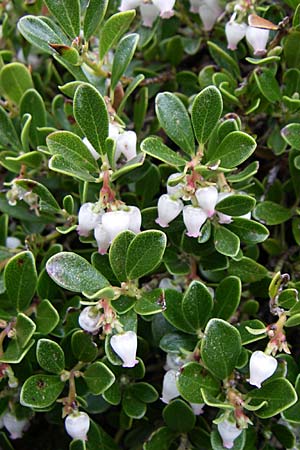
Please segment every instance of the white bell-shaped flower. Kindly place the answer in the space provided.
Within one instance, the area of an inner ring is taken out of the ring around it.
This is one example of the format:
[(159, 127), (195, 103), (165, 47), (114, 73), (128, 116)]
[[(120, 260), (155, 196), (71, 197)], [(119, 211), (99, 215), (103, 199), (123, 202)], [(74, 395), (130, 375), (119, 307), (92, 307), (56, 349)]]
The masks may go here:
[(110, 344), (114, 351), (123, 361), (122, 366), (126, 368), (130, 368), (135, 366), (138, 362), (136, 358), (137, 344), (137, 334), (133, 331), (128, 331), (123, 333), (114, 335), (111, 337)]
[(109, 137), (112, 139), (116, 140), (118, 137), (122, 129), (120, 126), (114, 123), (109, 123)]
[(142, 19), (142, 24), (143, 26), (151, 28), (154, 22), (158, 16), (159, 14), (159, 9), (153, 4), (146, 3), (142, 3), (140, 6), (140, 10)]
[(169, 370), (168, 370), (164, 376), (163, 383), (162, 395), (161, 399), (164, 403), (168, 404), (171, 400), (179, 396), (180, 396), (180, 394), (177, 388), (176, 381), (177, 375), (177, 371), (173, 369)]
[(261, 387), (261, 383), (273, 375), (276, 370), (278, 363), (276, 359), (272, 355), (268, 355), (261, 351), (256, 351), (251, 354), (249, 365), (250, 374), (249, 383), (259, 388)]
[(187, 236), (196, 238), (200, 236), (201, 234), (200, 230), (201, 230), (202, 225), (204, 224), (208, 217), (206, 213), (203, 209), (189, 205), (188, 205), (183, 208), (183, 220), (187, 230), (186, 235), (187, 233)]
[(199, 7), (201, 6), (202, 2), (202, 0), (189, 0), (190, 4), (190, 12), (194, 13), (198, 13), (199, 11)]
[(152, 3), (158, 8), (160, 13), (160, 17), (165, 18), (163, 19), (168, 19), (174, 15), (173, 6), (174, 8), (175, 2), (177, 0), (152, 0)]
[(245, 23), (239, 23), (233, 20), (230, 20), (230, 21), (226, 23), (225, 30), (225, 32), (227, 40), (228, 45), (227, 48), (231, 50), (236, 50), (237, 48), (237, 44), (245, 37), (247, 28), (247, 24)]
[(175, 281), (169, 278), (165, 277), (160, 280), (158, 287), (162, 289), (173, 289), (179, 291), (177, 292), (182, 292), (182, 290), (181, 286), (175, 283)]
[(121, 232), (129, 229), (130, 217), (128, 212), (121, 210), (116, 211), (107, 212), (102, 216), (102, 220), (103, 230), (108, 234), (110, 242)]
[(163, 194), (158, 201), (158, 218), (155, 220), (157, 224), (164, 228), (169, 226), (169, 222), (175, 219), (181, 212), (184, 206), (182, 201), (178, 199), (179, 200), (174, 200), (167, 194)]
[(237, 217), (242, 218), (246, 219), (251, 220), (251, 212), (249, 212), (245, 214)]
[(137, 8), (140, 4), (141, 4), (142, 0), (122, 0), (119, 9), (120, 12), (126, 11)]
[(129, 212), (128, 210), (129, 218), (129, 225), (128, 229), (131, 231), (132, 231), (137, 234), (138, 233), (140, 233), (140, 231), (142, 220), (141, 212), (139, 208), (135, 206), (129, 206)]
[[(217, 212), (218, 218), (218, 222), (221, 224), (228, 224), (232, 222), (232, 216), (219, 212)], [(233, 194), (230, 192), (222, 192), (218, 194), (218, 198), (217, 203), (218, 203), (222, 200)]]
[(15, 249), (21, 245), (21, 240), (15, 237), (11, 236), (6, 238), (6, 247), (10, 249)]
[(237, 428), (236, 424), (235, 422), (231, 422), (228, 420), (224, 420), (224, 421), (220, 423), (217, 425), (218, 431), (222, 439), (224, 448), (230, 449), (234, 446), (234, 442), (237, 437), (242, 433), (242, 429)]
[(184, 358), (179, 355), (176, 353), (167, 353), (166, 360), (166, 362), (164, 366), (164, 369), (167, 371), (172, 370), (170, 369), (176, 370), (180, 369), (188, 360), (189, 362), (189, 357)]
[(205, 405), (204, 403), (200, 404), (196, 403), (190, 403), (190, 405), (193, 411), (196, 416), (199, 415), (203, 414), (203, 408)]
[(83, 412), (74, 412), (66, 417), (65, 422), (65, 427), (66, 431), (71, 438), (74, 439), (80, 439), (86, 441), (87, 439), (87, 434), (89, 430), (90, 424), (90, 419), (87, 413)]
[(92, 156), (95, 160), (98, 160), (100, 157), (100, 155), (95, 149), (89, 140), (85, 137), (82, 140), (83, 142), (90, 152)]
[(88, 236), (90, 231), (94, 229), (98, 223), (101, 223), (102, 213), (96, 212), (94, 212), (95, 204), (90, 202), (86, 203), (84, 203), (80, 208), (78, 214), (78, 222), (77, 231), (80, 236)]
[(197, 189), (195, 193), (199, 206), (204, 210), (207, 215), (207, 217), (211, 217), (214, 215), (215, 211), (215, 207), (218, 200), (218, 192), (216, 187), (212, 186)]
[(13, 439), (17, 439), (22, 438), (23, 434), (23, 432), (27, 429), (29, 425), (29, 420), (27, 419), (28, 418), (19, 420), (17, 417), (10, 412), (6, 412), (3, 416), (3, 424), (4, 426), (10, 434), (10, 438)]
[(136, 133), (133, 131), (123, 131), (125, 132), (119, 134), (117, 138), (116, 145), (115, 160), (117, 161), (122, 153), (125, 157), (128, 162), (129, 161), (135, 157), (137, 153), (136, 149), (137, 139)]
[(213, 27), (217, 19), (221, 13), (221, 10), (219, 5), (218, 0), (202, 0), (198, 11), (203, 24), (203, 26), (204, 30), (208, 31), (212, 30)]
[(184, 187), (184, 183), (180, 182), (174, 186), (172, 186), (168, 183), (178, 178), (183, 174), (179, 172), (178, 173), (174, 173), (169, 176), (167, 182), (167, 193), (170, 195), (177, 195), (181, 193)]
[(78, 320), (79, 324), (82, 329), (91, 333), (97, 332), (100, 328), (99, 320), (101, 315), (99, 311), (100, 310), (95, 309), (95, 307), (89, 306), (83, 309), (80, 314)]
[(266, 52), (266, 47), (269, 36), (269, 30), (265, 29), (255, 28), (257, 27), (248, 26), (246, 32), (246, 39), (247, 41), (253, 49), (254, 55), (259, 56), (263, 56)]
[(98, 250), (98, 252), (102, 255), (106, 254), (111, 242), (110, 236), (108, 232), (107, 232), (102, 224), (97, 224), (94, 230), (94, 236), (97, 242)]

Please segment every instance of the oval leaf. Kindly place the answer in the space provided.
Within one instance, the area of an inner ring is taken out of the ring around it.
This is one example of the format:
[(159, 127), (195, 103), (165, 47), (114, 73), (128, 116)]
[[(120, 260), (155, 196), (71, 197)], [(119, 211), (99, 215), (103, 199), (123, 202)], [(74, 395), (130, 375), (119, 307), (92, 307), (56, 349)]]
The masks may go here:
[(183, 398), (188, 401), (192, 403), (204, 403), (203, 398), (201, 394), (201, 388), (208, 392), (212, 395), (216, 395), (219, 390), (219, 382), (198, 363), (194, 362), (190, 362), (182, 367), (180, 373), (179, 377), (177, 381), (177, 386), (180, 393)]
[(127, 280), (127, 276), (125, 268), (128, 248), (131, 242), (135, 237), (135, 233), (129, 231), (125, 231), (118, 234), (111, 244), (109, 252), (109, 261), (112, 269), (114, 273), (118, 280), (122, 282)]
[(164, 408), (163, 413), (163, 417), (167, 425), (170, 429), (180, 433), (186, 433), (190, 431), (194, 428), (196, 420), (195, 414), (189, 405), (180, 399), (175, 399)]
[(65, 366), (65, 359), (63, 351), (59, 345), (55, 342), (48, 339), (40, 339), (38, 342), (36, 352), (37, 360), (40, 366), (45, 370), (52, 373), (56, 374), (60, 374), (64, 370)]
[(88, 387), (90, 392), (95, 395), (100, 395), (110, 387), (115, 381), (115, 377), (113, 373), (104, 363), (97, 361), (89, 366), (85, 372), (84, 371), (83, 377)]
[(191, 116), (195, 134), (197, 140), (199, 144), (205, 144), (212, 132), (216, 126), (221, 116), (223, 108), (223, 104), (222, 97), (217, 87), (213, 86), (208, 86), (199, 93), (195, 98), (193, 103), (192, 108)]
[(247, 195), (242, 195), (239, 194), (235, 195), (231, 195), (225, 198), (218, 203), (215, 208), (218, 211), (224, 214), (231, 216), (240, 216), (246, 214), (251, 211), (254, 207), (256, 202), (254, 198)]
[(221, 281), (216, 290), (215, 297), (215, 301), (213, 313), (213, 316), (220, 318), (224, 320), (228, 320), (233, 315), (237, 308), (239, 304), (241, 296), (241, 282), (239, 278), (234, 276), (229, 276), (222, 280)]
[(97, 29), (101, 23), (106, 13), (107, 8), (109, 0), (89, 0), (86, 10), (84, 19), (84, 23), (83, 27), (85, 40), (89, 40), (89, 39)]
[(268, 225), (277, 225), (282, 223), (288, 220), (292, 217), (292, 210), (288, 209), (277, 203), (270, 201), (266, 201), (258, 204), (254, 211), (255, 218), (262, 221)]
[(225, 256), (229, 256), (233, 257), (237, 255), (239, 251), (240, 247), (240, 241), (238, 237), (232, 232), (223, 226), (219, 226), (215, 231), (214, 236), (214, 244), (217, 251)]
[(30, 72), (25, 65), (17, 62), (13, 62), (4, 66), (0, 72), (0, 79), (1, 89), (7, 97), (18, 105), (24, 93), (29, 89), (33, 88), (33, 84)]
[(121, 77), (125, 72), (129, 64), (132, 59), (138, 43), (139, 38), (139, 34), (133, 33), (135, 34), (130, 34), (122, 38), (119, 42), (116, 49), (113, 61), (111, 79), (111, 89), (113, 90), (116, 88), (117, 84)]
[(160, 138), (156, 137), (147, 137), (141, 144), (141, 150), (149, 155), (162, 161), (172, 166), (177, 167), (184, 166), (188, 162), (179, 155), (164, 144), (163, 143)]
[(235, 218), (233, 222), (227, 225), (228, 230), (229, 229), (240, 238), (240, 240), (247, 244), (253, 245), (264, 241), (268, 238), (269, 234), (269, 230), (263, 225), (255, 221), (242, 218)]
[(213, 301), (212, 297), (210, 293), (204, 284), (198, 281), (193, 281), (189, 286), (183, 298), (182, 307), (182, 311), (185, 318), (188, 323), (197, 331), (201, 330), (205, 326), (208, 319), (211, 313), (213, 305)]
[(45, 408), (53, 404), (61, 393), (64, 387), (65, 383), (61, 381), (59, 376), (54, 375), (38, 374), (39, 375), (34, 375), (28, 378), (23, 385), (20, 396), (20, 403), (24, 406), (31, 408)]
[(46, 5), (51, 13), (55, 18), (61, 27), (72, 40), (80, 35), (80, 5), (79, 0), (45, 0)]
[(213, 161), (220, 160), (220, 166), (226, 168), (233, 168), (237, 166), (249, 158), (254, 151), (256, 147), (256, 142), (252, 137), (245, 133), (239, 131), (235, 131), (228, 134), (214, 152), (210, 154), (210, 160)]

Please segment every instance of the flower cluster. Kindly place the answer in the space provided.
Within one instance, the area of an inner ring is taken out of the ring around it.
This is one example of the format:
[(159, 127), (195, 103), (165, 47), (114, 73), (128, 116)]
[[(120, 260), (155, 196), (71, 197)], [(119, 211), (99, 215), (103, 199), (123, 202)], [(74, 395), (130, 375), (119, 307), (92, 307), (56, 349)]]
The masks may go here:
[(158, 16), (164, 19), (168, 19), (174, 15), (173, 8), (176, 0), (152, 0), (152, 2), (141, 0), (122, 0), (119, 9), (121, 11), (125, 11), (139, 7), (141, 15), (142, 20), (142, 24), (146, 27), (151, 27)]
[(230, 20), (226, 23), (225, 30), (228, 45), (228, 49), (235, 51), (239, 42), (245, 37), (248, 43), (252, 48), (255, 56), (260, 56), (266, 54), (266, 46), (268, 41), (269, 35), (269, 30), (248, 25), (244, 22), (239, 23), (239, 22), (235, 20), (235, 15), (234, 13)]

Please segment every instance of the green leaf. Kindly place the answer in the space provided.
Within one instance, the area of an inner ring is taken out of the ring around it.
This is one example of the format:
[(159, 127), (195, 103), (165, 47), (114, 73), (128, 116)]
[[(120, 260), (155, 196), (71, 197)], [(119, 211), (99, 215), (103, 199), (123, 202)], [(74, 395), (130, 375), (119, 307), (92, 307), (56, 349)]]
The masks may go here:
[[(56, 200), (49, 190), (42, 184), (37, 182), (38, 181), (23, 178), (15, 180), (15, 184), (26, 190), (28, 192), (32, 192), (38, 195), (39, 199), (39, 211), (47, 213), (57, 213), (61, 211), (60, 207)], [(34, 152), (30, 152), (30, 154), (32, 153)]]
[(172, 442), (174, 441), (178, 433), (174, 433), (169, 427), (163, 427), (154, 431), (143, 445), (143, 450), (169, 450)]
[(89, 0), (86, 10), (85, 14), (83, 27), (85, 40), (88, 41), (100, 25), (103, 20), (105, 16), (109, 0)]
[(176, 331), (177, 332), (164, 334), (159, 343), (160, 348), (167, 353), (181, 353), (184, 351), (193, 351), (197, 343), (197, 336), (184, 334)]
[(72, 161), (69, 159), (67, 159), (62, 155), (55, 154), (50, 160), (49, 163), (49, 168), (54, 171), (73, 177), (86, 182), (95, 182), (99, 181), (93, 176), (92, 176), (83, 163), (78, 164), (78, 161)]
[(123, 395), (122, 403), (122, 407), (126, 415), (132, 418), (136, 419), (140, 419), (145, 415), (147, 408), (146, 404), (142, 401), (135, 397), (135, 396), (130, 386), (128, 387), (127, 387)]
[(174, 167), (179, 167), (184, 166), (188, 162), (179, 155), (164, 144), (163, 143), (160, 138), (156, 137), (149, 137), (142, 141), (141, 146), (141, 150), (147, 154), (164, 162)]
[(115, 377), (113, 373), (104, 363), (97, 361), (89, 366), (85, 372), (84, 371), (83, 377), (88, 387), (90, 392), (95, 395), (100, 395), (109, 388), (115, 382)]
[(248, 399), (251, 399), (250, 404), (253, 405), (259, 404), (263, 400), (267, 400), (267, 404), (254, 413), (259, 417), (263, 419), (269, 418), (274, 416), (280, 413), (295, 404), (297, 400), (297, 395), (295, 390), (292, 384), (285, 378), (276, 378), (269, 381), (265, 381), (263, 385), (260, 389), (254, 389), (250, 391), (247, 395)]
[(116, 48), (113, 61), (111, 79), (111, 89), (115, 91), (117, 84), (121, 77), (125, 72), (129, 64), (132, 59), (136, 49), (139, 39), (139, 35), (135, 33), (124, 36), (119, 42)]
[(242, 218), (235, 218), (233, 222), (227, 225), (226, 227), (239, 237), (244, 243), (252, 245), (263, 242), (268, 238), (269, 234), (269, 230), (263, 225), (255, 221)]
[(73, 106), (74, 112), (74, 116), (79, 126), (84, 134), (98, 153), (105, 154), (105, 141), (108, 136), (109, 120), (108, 114), (105, 102), (101, 94), (91, 85), (83, 84), (78, 87), (75, 93)]
[(181, 396), (186, 400), (192, 403), (204, 403), (203, 398), (201, 394), (201, 387), (206, 391), (210, 392), (211, 395), (216, 395), (219, 391), (219, 382), (208, 372), (198, 363), (194, 362), (190, 362), (183, 366), (180, 371), (180, 374), (177, 381), (177, 386)]
[(175, 94), (168, 92), (162, 92), (157, 95), (155, 103), (156, 105), (156, 114), (161, 126), (165, 131), (169, 138), (173, 141), (184, 151), (189, 155), (193, 155), (195, 152), (194, 136), (189, 115), (185, 107), (179, 98)]
[(274, 74), (274, 71), (263, 66), (262, 68), (254, 70), (254, 78), (257, 84), (260, 91), (263, 95), (269, 102), (273, 103), (280, 100), (281, 96), (280, 88)]
[(93, 340), (91, 335), (84, 332), (85, 331), (77, 330), (72, 336), (71, 343), (72, 351), (74, 355), (79, 361), (88, 362), (92, 361), (96, 358), (98, 351), (97, 345)]
[(7, 363), (19, 363), (32, 346), (34, 344), (34, 340), (30, 340), (35, 332), (36, 327), (33, 321), (23, 313), (19, 313), (17, 317), (15, 328), (16, 332), (14, 337), (10, 339), (10, 341), (4, 353), (0, 358), (0, 362)]
[(213, 306), (213, 301), (212, 297), (210, 293), (204, 284), (198, 281), (192, 281), (184, 295), (182, 303), (182, 310), (184, 317), (189, 324), (193, 327), (195, 331), (199, 331), (205, 326), (207, 321), (210, 316)]
[(300, 35), (300, 31), (292, 29), (285, 38), (284, 41), (284, 45), (283, 47), (285, 60), (288, 68), (289, 67), (296, 68), (300, 69), (300, 49), (298, 43), (299, 43)]
[(252, 137), (245, 133), (239, 131), (235, 131), (230, 133), (225, 137), (221, 143), (216, 149), (214, 153), (210, 154), (211, 161), (220, 160), (220, 166), (226, 168), (233, 168), (240, 164), (249, 158), (254, 151), (256, 147), (256, 142)]
[(167, 241), (165, 233), (157, 230), (149, 230), (140, 233), (132, 240), (128, 248), (126, 260), (126, 269), (127, 277), (130, 281), (146, 275), (156, 268), (161, 261), (165, 250)]
[(300, 123), (291, 123), (287, 125), (281, 130), (281, 135), (286, 142), (292, 147), (298, 150), (300, 150)]
[(218, 202), (215, 208), (218, 211), (224, 214), (232, 216), (240, 216), (246, 214), (254, 208), (256, 202), (254, 198), (247, 195), (237, 194), (235, 195), (231, 195), (225, 198)]
[(238, 183), (242, 181), (244, 181), (250, 178), (257, 173), (258, 169), (259, 169), (259, 165), (258, 161), (254, 161), (248, 165), (245, 169), (241, 170), (237, 173), (234, 173), (226, 177), (229, 182), (233, 183)]
[[(240, 334), (242, 342), (242, 346), (252, 342), (265, 338), (266, 334), (263, 332), (266, 328), (266, 327), (264, 323), (256, 319), (251, 319), (253, 320), (248, 320), (244, 321), (237, 325), (237, 328)], [(253, 334), (250, 330), (254, 330)], [(257, 334), (256, 335), (255, 330), (257, 330)], [(260, 334), (259, 331), (263, 331)]]
[(19, 149), (20, 147), (20, 142), (17, 134), (12, 122), (10, 118), (2, 106), (0, 106), (0, 146), (2, 146), (6, 148)]
[(145, 316), (159, 313), (164, 310), (164, 295), (162, 289), (157, 288), (149, 292), (142, 293), (141, 297), (136, 302), (134, 306), (134, 310), (137, 314)]
[[(137, 76), (133, 78), (133, 79), (127, 87), (125, 91), (124, 95), (119, 106), (117, 110), (118, 115), (120, 115), (121, 114), (130, 95), (145, 78), (146, 77), (142, 74), (138, 74)], [(142, 100), (144, 101), (148, 91), (147, 92), (147, 88), (142, 96)], [(136, 126), (135, 129), (136, 131)]]
[(215, 294), (215, 301), (213, 313), (213, 316), (221, 319), (226, 320), (230, 319), (235, 312), (239, 305), (240, 300), (241, 296), (241, 282), (239, 278), (235, 276), (230, 276), (225, 278), (221, 281), (217, 287)]
[(292, 210), (288, 209), (277, 203), (270, 201), (265, 201), (258, 204), (255, 209), (253, 213), (254, 217), (258, 220), (262, 221), (268, 225), (277, 225), (282, 223), (288, 220), (292, 217)]
[(134, 18), (136, 14), (135, 10), (130, 10), (118, 13), (111, 16), (104, 24), (101, 28), (99, 39), (99, 56), (101, 62), (108, 51), (111, 48), (117, 43), (122, 35), (126, 32)]
[(214, 375), (218, 378), (223, 379), (227, 378), (232, 372), (238, 360), (241, 350), (241, 339), (239, 333), (234, 327), (223, 320), (214, 318), (210, 320), (207, 325), (204, 333), (204, 337), (201, 342), (201, 356), (205, 365), (210, 371)]
[(218, 65), (223, 68), (234, 74), (235, 78), (240, 78), (240, 70), (239, 65), (235, 59), (226, 51), (224, 50), (214, 42), (208, 40), (207, 44), (211, 55)]
[(37, 344), (36, 354), (37, 360), (39, 364), (43, 369), (47, 371), (58, 375), (64, 370), (65, 366), (65, 360), (64, 353), (61, 347), (55, 342), (51, 340), (47, 339), (40, 339)]
[(49, 275), (57, 284), (65, 289), (75, 292), (95, 292), (109, 285), (109, 284), (105, 277), (99, 272), (85, 259), (77, 254), (70, 252), (62, 252), (54, 255), (47, 261), (46, 268)]
[(0, 72), (0, 80), (1, 90), (3, 90), (4, 95), (18, 105), (24, 93), (29, 89), (33, 88), (33, 84), (30, 72), (25, 65), (17, 62), (13, 62), (4, 66)]
[(55, 18), (61, 27), (72, 40), (80, 36), (80, 5), (79, 0), (44, 0), (48, 8), (51, 13)]
[(70, 450), (86, 450), (86, 442), (81, 439), (74, 439), (70, 442), (69, 449)]
[(164, 408), (163, 413), (163, 417), (166, 424), (170, 429), (180, 433), (186, 433), (190, 431), (194, 428), (196, 420), (195, 414), (193, 412), (190, 406), (180, 399), (175, 399)]
[(4, 280), (8, 297), (17, 311), (22, 311), (27, 309), (35, 292), (37, 284), (37, 276), (34, 257), (30, 251), (25, 251), (19, 253), (10, 259), (5, 268), (4, 275)]
[(298, 375), (296, 380), (295, 387), (296, 392), (298, 396), (298, 400), (295, 404), (284, 411), (283, 414), (284, 419), (293, 424), (293, 423), (297, 424), (300, 423), (300, 375)]
[(35, 148), (39, 145), (44, 143), (44, 138), (38, 130), (38, 128), (46, 127), (46, 111), (44, 102), (40, 94), (34, 89), (28, 89), (24, 94), (21, 99), (20, 104), (20, 115), (22, 116), (26, 113), (30, 114), (32, 119), (30, 123), (29, 132), (29, 137), (33, 148)]
[(233, 257), (237, 255), (239, 251), (240, 247), (240, 241), (238, 237), (233, 233), (229, 230), (223, 226), (219, 226), (215, 229), (214, 238), (214, 244), (217, 251), (225, 256), (229, 256)]
[(22, 387), (20, 397), (20, 403), (24, 406), (31, 408), (45, 408), (53, 404), (57, 399), (61, 393), (64, 387), (65, 383), (60, 380), (60, 377), (55, 375), (38, 374), (30, 377), (26, 380)]
[(192, 326), (186, 321), (183, 315), (182, 310), (183, 295), (179, 292), (175, 290), (171, 289), (165, 289), (165, 296), (166, 308), (163, 313), (166, 320), (170, 323), (176, 328), (182, 331), (189, 333), (194, 334), (194, 330)]
[(111, 244), (109, 251), (109, 261), (112, 269), (114, 273), (118, 280), (122, 282), (127, 280), (126, 267), (126, 261), (128, 248), (130, 244), (135, 237), (135, 233), (129, 231), (125, 231), (118, 234)]
[(230, 265), (228, 271), (230, 275), (234, 275), (240, 278), (243, 283), (252, 283), (260, 280), (266, 277), (269, 271), (263, 266), (250, 258), (246, 257), (242, 257), (239, 261), (230, 260)]
[(205, 144), (209, 138), (212, 132), (216, 126), (221, 116), (223, 108), (223, 104), (222, 97), (218, 89), (214, 86), (208, 86), (199, 93), (195, 98), (192, 107), (191, 115), (193, 127), (195, 132), (196, 138), (199, 144)]
[(37, 309), (36, 320), (37, 328), (37, 332), (47, 335), (56, 327), (59, 321), (59, 315), (57, 311), (54, 307), (49, 301), (45, 299), (38, 305)]

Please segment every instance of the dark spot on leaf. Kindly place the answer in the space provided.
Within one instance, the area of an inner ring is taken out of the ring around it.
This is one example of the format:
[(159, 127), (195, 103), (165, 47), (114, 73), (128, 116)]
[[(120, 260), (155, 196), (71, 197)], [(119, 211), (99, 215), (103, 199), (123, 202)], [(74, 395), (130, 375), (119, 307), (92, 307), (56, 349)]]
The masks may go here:
[(38, 380), (37, 383), (37, 388), (39, 389), (43, 389), (46, 385), (47, 384), (43, 381), (45, 380)]
[(24, 260), (22, 259), (18, 259), (17, 262), (18, 265), (20, 266), (24, 264)]

